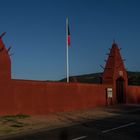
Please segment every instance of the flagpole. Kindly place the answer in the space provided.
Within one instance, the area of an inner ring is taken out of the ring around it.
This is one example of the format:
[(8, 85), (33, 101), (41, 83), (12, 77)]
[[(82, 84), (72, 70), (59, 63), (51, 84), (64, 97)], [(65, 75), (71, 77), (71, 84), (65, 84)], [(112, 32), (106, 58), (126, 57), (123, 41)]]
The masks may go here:
[(69, 83), (69, 59), (68, 46), (68, 16), (66, 19), (66, 57), (67, 61), (66, 59), (67, 63), (67, 83)]

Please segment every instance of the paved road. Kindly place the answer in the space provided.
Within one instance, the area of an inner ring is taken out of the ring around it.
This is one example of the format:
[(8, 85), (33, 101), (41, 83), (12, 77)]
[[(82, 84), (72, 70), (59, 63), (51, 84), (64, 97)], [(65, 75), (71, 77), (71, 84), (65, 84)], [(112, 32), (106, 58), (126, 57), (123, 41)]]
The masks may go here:
[(120, 106), (110, 107), (104, 110), (115, 113), (118, 115), (109, 118), (105, 116), (103, 119), (100, 119), (92, 120), (76, 125), (71, 126), (71, 127), (55, 129), (56, 130), (38, 132), (33, 134), (24, 135), (12, 138), (6, 139), (7, 140), (140, 140), (140, 106), (136, 106), (130, 105), (132, 106), (128, 106), (122, 105), (124, 106)]

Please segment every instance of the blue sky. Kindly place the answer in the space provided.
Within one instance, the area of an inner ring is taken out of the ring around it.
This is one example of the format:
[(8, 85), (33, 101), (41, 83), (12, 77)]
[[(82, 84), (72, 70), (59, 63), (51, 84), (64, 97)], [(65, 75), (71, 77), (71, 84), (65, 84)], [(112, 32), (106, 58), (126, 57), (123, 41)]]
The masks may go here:
[(140, 71), (140, 64), (139, 57), (140, 47), (139, 43), (140, 37), (140, 0), (2, 0), (0, 6), (0, 33), (6, 31), (7, 33), (3, 39), (6, 47), (12, 46), (12, 52), (15, 54), (11, 57), (12, 63), (12, 77), (18, 79), (26, 79), (49, 80), (57, 80), (66, 77), (66, 61), (65, 22), (67, 15), (69, 18), (69, 22), (71, 37), (71, 45), (69, 51), (70, 75), (78, 75), (98, 72), (102, 72), (100, 65), (105, 65), (104, 59), (107, 58), (106, 54), (111, 46), (114, 38), (122, 49), (121, 52), (122, 56), (126, 59), (125, 65), (128, 71)]

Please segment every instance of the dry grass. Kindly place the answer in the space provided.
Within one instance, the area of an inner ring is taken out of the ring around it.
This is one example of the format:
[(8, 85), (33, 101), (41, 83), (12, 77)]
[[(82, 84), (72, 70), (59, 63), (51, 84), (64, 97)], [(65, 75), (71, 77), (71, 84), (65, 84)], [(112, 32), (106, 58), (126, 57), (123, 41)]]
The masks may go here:
[(19, 114), (20, 115), (10, 116), (1, 116), (0, 119), (0, 136), (8, 135), (12, 134), (25, 133), (31, 131), (35, 131), (41, 129), (51, 129), (61, 127), (69, 126), (74, 124), (92, 120), (97, 118), (99, 119), (104, 117), (116, 115), (114, 114), (113, 114), (103, 110), (104, 109), (89, 109), (87, 110), (83, 110), (66, 112), (58, 113), (47, 115), (39, 115), (31, 116)]

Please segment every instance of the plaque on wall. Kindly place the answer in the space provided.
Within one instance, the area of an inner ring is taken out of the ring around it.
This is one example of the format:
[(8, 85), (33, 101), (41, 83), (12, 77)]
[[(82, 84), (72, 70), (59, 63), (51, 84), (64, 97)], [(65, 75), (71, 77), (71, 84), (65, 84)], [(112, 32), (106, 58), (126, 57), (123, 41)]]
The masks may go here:
[(113, 96), (113, 92), (112, 88), (107, 88), (107, 98), (112, 98)]

